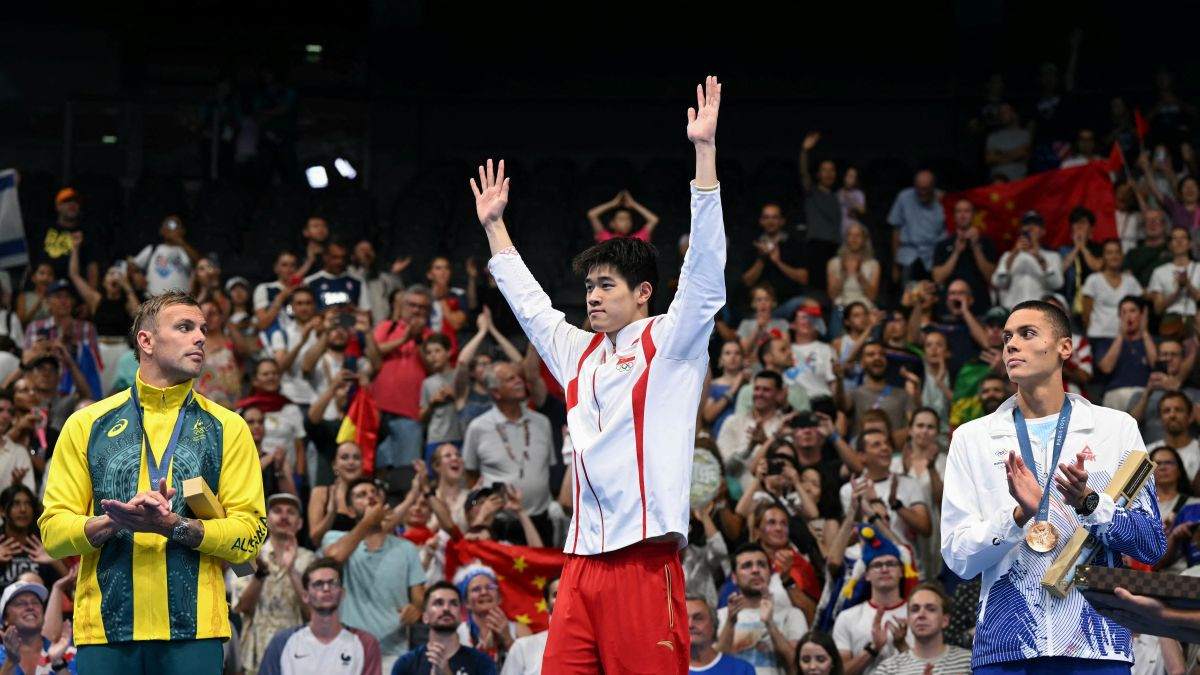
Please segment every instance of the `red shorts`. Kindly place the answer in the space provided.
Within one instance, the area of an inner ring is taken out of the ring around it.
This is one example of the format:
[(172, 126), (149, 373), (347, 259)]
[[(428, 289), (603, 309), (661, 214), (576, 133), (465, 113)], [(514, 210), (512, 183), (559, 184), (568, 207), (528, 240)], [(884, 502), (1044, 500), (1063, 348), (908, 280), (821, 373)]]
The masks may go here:
[(683, 576), (677, 544), (671, 542), (657, 543), (642, 542), (613, 552), (591, 556), (569, 555), (562, 573), (541, 672), (547, 675), (586, 673), (641, 673), (657, 675), (687, 674), (690, 645)]

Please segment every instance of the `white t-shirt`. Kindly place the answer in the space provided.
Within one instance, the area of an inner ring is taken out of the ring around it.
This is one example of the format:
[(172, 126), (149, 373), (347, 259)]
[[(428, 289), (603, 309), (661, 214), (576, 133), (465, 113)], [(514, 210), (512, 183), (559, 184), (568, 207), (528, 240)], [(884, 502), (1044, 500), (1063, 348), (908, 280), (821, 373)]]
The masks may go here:
[(364, 638), (344, 627), (334, 640), (326, 644), (319, 641), (307, 626), (295, 630), (286, 640), (279, 654), (278, 668), (273, 671), (285, 675), (319, 673), (367, 673), (368, 661), (372, 659), (374, 668), (378, 672), (380, 655), (376, 644), (369, 655), (364, 643)]
[[(832, 637), (839, 650), (847, 652), (853, 657), (864, 651), (871, 642), (871, 636), (875, 615), (879, 608), (867, 600), (840, 613), (835, 620)], [(890, 627), (907, 618), (907, 604), (902, 601), (898, 606), (885, 609), (881, 623), (888, 632), (889, 638), (880, 650), (880, 654), (864, 671), (864, 675), (869, 675), (886, 659), (898, 653), (890, 638)], [(907, 631), (906, 640), (911, 648), (914, 642), (912, 631)]]
[(1094, 299), (1087, 332), (1088, 338), (1115, 338), (1119, 332), (1119, 303), (1126, 296), (1142, 296), (1144, 291), (1142, 286), (1130, 272), (1124, 272), (1117, 287), (1112, 288), (1101, 272), (1094, 272), (1087, 277), (1082, 288), (1082, 295)]
[(288, 404), (278, 411), (264, 414), (264, 420), (265, 434), (259, 450), (263, 453), (272, 453), (282, 446), (286, 449), (287, 465), (291, 472), (295, 467), (295, 440), (306, 438), (302, 415), (298, 406), (294, 404)]
[[(309, 405), (315, 401), (317, 393), (310, 379), (303, 374), (302, 365), (304, 355), (317, 343), (316, 331), (312, 331), (288, 368), (280, 373), (280, 385), (281, 393), (295, 403), (301, 405)], [(273, 353), (279, 351), (290, 351), (300, 340), (303, 335), (303, 327), (299, 322), (279, 316), (281, 328), (270, 333), (265, 341)]]
[[(762, 620), (758, 609), (747, 608), (739, 612), (736, 618), (731, 655), (753, 665), (757, 675), (783, 675), (788, 672), (786, 665), (778, 658), (769, 633)], [(800, 639), (808, 629), (807, 620), (801, 611), (793, 607), (776, 603), (772, 614), (774, 622), (786, 639), (794, 643)], [(723, 607), (718, 610), (718, 625), (723, 626), (728, 617), (728, 607)]]
[(804, 387), (810, 399), (819, 396), (832, 396), (832, 384), (836, 378), (832, 366), (836, 354), (829, 344), (817, 340), (804, 345), (792, 344), (791, 349), (794, 365), (786, 370), (783, 375), (788, 384), (799, 383)]
[[(929, 502), (926, 492), (918, 481), (908, 476), (898, 475), (897, 479), (896, 498), (902, 502), (906, 507), (924, 503), (928, 509)], [(916, 549), (916, 535), (900, 516), (898, 512), (888, 506), (890, 528), (903, 540), (896, 544), (907, 544), (911, 549)], [(877, 497), (888, 504), (891, 491), (890, 476), (874, 483)], [(850, 504), (851, 486), (849, 482), (842, 485), (839, 491), (843, 512), (851, 513)]]
[(500, 675), (540, 675), (543, 658), (548, 636), (548, 631), (543, 631), (533, 635), (520, 638), (515, 641), (508, 652)]
[[(1200, 264), (1190, 260), (1186, 267), (1180, 267), (1171, 262), (1155, 268), (1151, 276), (1147, 291), (1160, 293), (1165, 298), (1173, 295), (1178, 287), (1175, 274), (1186, 271), (1192, 287), (1200, 287)], [(1196, 302), (1186, 293), (1182, 293), (1175, 302), (1165, 308), (1164, 314), (1179, 314), (1191, 317), (1196, 313), (1197, 307)]]
[(188, 291), (193, 267), (185, 249), (178, 246), (160, 243), (155, 245), (147, 245), (133, 260), (145, 273), (147, 281), (147, 289), (150, 295), (157, 295), (170, 290)]

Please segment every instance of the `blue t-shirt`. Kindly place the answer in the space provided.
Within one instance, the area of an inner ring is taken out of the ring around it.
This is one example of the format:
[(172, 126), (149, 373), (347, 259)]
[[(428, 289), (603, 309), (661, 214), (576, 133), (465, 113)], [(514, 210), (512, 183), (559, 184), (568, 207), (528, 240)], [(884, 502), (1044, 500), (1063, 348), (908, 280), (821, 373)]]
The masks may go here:
[[(76, 675), (77, 671), (76, 659), (72, 656), (67, 662), (68, 670), (71, 675)], [(47, 656), (50, 647), (52, 643), (49, 639), (43, 637), (42, 657)], [(7, 654), (5, 649), (0, 649), (0, 667), (5, 663)], [(15, 668), (14, 675), (26, 675), (18, 662)], [(71, 654), (74, 650), (68, 647), (67, 654)], [(72, 645), (74, 644), (72, 636)]]
[(718, 675), (754, 675), (756, 671), (749, 663), (735, 657), (719, 653), (716, 659), (703, 668), (689, 667), (689, 674)]
[[(415, 545), (405, 539), (388, 535), (378, 550), (369, 551), (365, 542), (360, 542), (345, 564), (343, 573), (345, 593), (340, 609), (341, 621), (347, 626), (364, 630), (370, 633), (378, 640), (382, 657), (397, 656), (405, 652), (409, 647), (396, 610), (410, 603), (409, 587), (424, 584), (426, 580)], [(322, 548), (326, 549), (348, 533), (340, 531), (329, 531), (322, 539)]]
[[(456, 675), (496, 675), (496, 666), (487, 655), (475, 649), (465, 646), (460, 646), (458, 651), (449, 659), (449, 670)], [(433, 672), (431, 666), (426, 656), (427, 645), (423, 645), (405, 654), (397, 661), (391, 671), (392, 675), (429, 675)]]
[(1151, 371), (1143, 340), (1138, 339), (1134, 340), (1123, 340), (1120, 353), (1114, 370), (1109, 377), (1106, 390), (1111, 390), (1126, 387), (1144, 387), (1148, 381)]

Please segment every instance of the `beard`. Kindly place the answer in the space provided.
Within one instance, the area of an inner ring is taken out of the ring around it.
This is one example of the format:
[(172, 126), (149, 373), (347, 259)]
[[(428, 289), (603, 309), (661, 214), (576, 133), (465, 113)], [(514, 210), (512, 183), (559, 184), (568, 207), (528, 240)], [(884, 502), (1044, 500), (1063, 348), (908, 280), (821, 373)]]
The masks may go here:
[(739, 592), (741, 593), (743, 597), (757, 599), (763, 597), (764, 594), (762, 590), (753, 588), (739, 588)]
[(456, 633), (458, 628), (457, 624), (450, 624), (446, 625), (440, 624), (435, 624), (430, 627), (433, 632), (443, 635), (443, 636)]
[(996, 411), (1000, 407), (1003, 402), (1003, 399), (996, 399), (988, 398), (981, 400), (983, 410), (985, 414), (990, 414)]

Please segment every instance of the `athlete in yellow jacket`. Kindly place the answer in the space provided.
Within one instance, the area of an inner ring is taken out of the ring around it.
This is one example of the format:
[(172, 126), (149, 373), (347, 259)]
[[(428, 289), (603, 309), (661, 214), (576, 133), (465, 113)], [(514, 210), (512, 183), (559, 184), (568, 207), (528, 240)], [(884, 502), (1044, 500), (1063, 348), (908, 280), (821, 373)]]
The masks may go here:
[[(203, 366), (206, 326), (202, 311), (189, 295), (168, 292), (144, 303), (133, 324), (140, 367), (135, 386), (71, 415), (58, 440), (47, 477), (44, 511), (39, 521), (45, 547), (54, 558), (83, 555), (76, 591), (74, 632), (80, 673), (215, 673), (221, 670), (221, 640), (231, 636), (221, 561), (242, 562), (255, 559), (267, 533), (259, 456), (243, 419), (192, 391), (192, 382)], [(198, 521), (173, 487), (201, 475), (226, 509), (226, 518)]]

